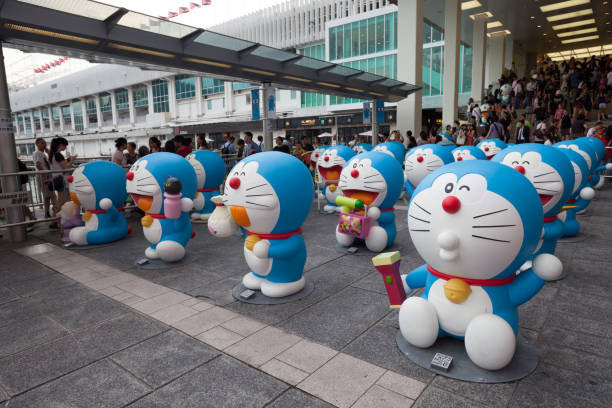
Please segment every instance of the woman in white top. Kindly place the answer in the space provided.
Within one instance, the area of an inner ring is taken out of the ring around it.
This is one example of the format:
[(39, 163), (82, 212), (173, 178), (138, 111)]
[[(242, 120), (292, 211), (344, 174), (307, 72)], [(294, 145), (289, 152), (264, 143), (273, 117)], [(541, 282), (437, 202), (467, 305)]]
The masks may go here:
[(127, 147), (127, 141), (125, 137), (121, 137), (115, 140), (116, 151), (113, 154), (112, 158), (112, 162), (121, 166), (127, 166), (127, 159), (123, 152)]
[[(65, 158), (61, 152), (67, 149), (68, 142), (65, 138), (61, 137), (52, 138), (49, 154), (49, 159), (51, 170), (63, 170), (72, 168), (73, 163), (77, 156), (76, 155)], [(65, 202), (69, 201), (68, 187), (67, 186), (64, 172), (53, 173), (52, 183), (53, 190), (57, 192), (57, 207), (60, 208)]]

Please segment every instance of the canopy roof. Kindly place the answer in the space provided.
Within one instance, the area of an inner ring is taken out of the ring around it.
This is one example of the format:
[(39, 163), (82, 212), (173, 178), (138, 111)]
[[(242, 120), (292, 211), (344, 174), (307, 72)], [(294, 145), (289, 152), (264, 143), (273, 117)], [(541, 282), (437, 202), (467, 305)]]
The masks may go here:
[(29, 51), (68, 55), (96, 62), (107, 62), (137, 66), (143, 68), (209, 75), (238, 81), (269, 83), (282, 88), (291, 88), (368, 100), (377, 99), (395, 103), (420, 89), (420, 87), (355, 69), (205, 30), (161, 19), (89, 0), (0, 0), (0, 37), (7, 45)]

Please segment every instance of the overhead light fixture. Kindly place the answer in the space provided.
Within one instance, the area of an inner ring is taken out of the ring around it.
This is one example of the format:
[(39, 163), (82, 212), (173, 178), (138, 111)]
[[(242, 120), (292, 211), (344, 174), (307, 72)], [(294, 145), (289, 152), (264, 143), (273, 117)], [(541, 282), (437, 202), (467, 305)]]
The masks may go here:
[(374, 92), (368, 92), (368, 94), (381, 97), (385, 95), (380, 93)]
[(271, 72), (255, 69), (244, 67), (239, 68), (243, 71), (248, 72), (254, 73), (267, 76), (276, 76), (276, 74)]
[(542, 28), (542, 26), (540, 25), (535, 26), (538, 28)]
[(297, 77), (289, 75), (284, 75), (283, 78), (307, 83), (312, 82), (310, 79), (300, 78), (302, 77)]
[(349, 91), (360, 93), (364, 93), (365, 91), (363, 90), (354, 88), (346, 87), (345, 89)]
[(486, 15), (487, 18), (492, 18), (493, 16), (493, 14), (491, 12), (487, 11), (482, 13), (473, 14), (469, 16), (474, 21), (477, 16)]
[(223, 68), (230, 68), (233, 67), (229, 64), (221, 63), (202, 59), (196, 58), (187, 57), (183, 58), (184, 61), (213, 66)]
[(535, 16), (530, 16), (530, 19), (535, 19)]
[(568, 37), (585, 34), (592, 33), (597, 31), (597, 27), (592, 27), (590, 28), (573, 31), (558, 33), (557, 34), (558, 37)]
[(463, 2), (461, 4), (461, 10), (467, 10), (479, 7), (483, 6), (482, 5), (479, 1), (475, 0), (471, 0), (473, 1), (469, 1)]
[(555, 30), (561, 30), (565, 29), (572, 28), (584, 25), (595, 24), (595, 19), (587, 19), (585, 20), (557, 25), (551, 27)]
[(507, 30), (502, 30), (489, 33), (486, 34), (488, 35), (486, 36), (491, 37), (495, 35), (502, 34), (508, 35), (511, 34), (511, 31), (506, 29)]
[(492, 21), (494, 22), (487, 23), (487, 29), (495, 28), (498, 27), (502, 26), (502, 23), (499, 21)]
[(560, 41), (564, 44), (579, 42), (585, 41), (598, 39), (599, 37), (599, 35), (591, 35), (593, 36), (589, 36), (576, 38), (564, 40)]
[(340, 88), (340, 85), (328, 83), (326, 82), (315, 82), (319, 85), (335, 88)]
[(540, 6), (541, 11), (545, 13), (547, 12), (554, 11), (560, 9), (586, 4), (590, 3), (590, 0), (567, 0), (569, 1), (564, 1), (556, 3)]
[(45, 30), (20, 25), (5, 23), (4, 27), (10, 30), (14, 30), (28, 33), (32, 34), (45, 36), (64, 40), (68, 40), (82, 43), (91, 44), (97, 45), (100, 41), (81, 37)]
[(110, 43), (106, 45), (109, 48), (119, 49), (120, 50), (156, 56), (167, 58), (174, 58), (175, 55), (167, 53), (140, 48), (114, 43)]
[(573, 12), (566, 13), (549, 16), (545, 18), (550, 22), (564, 20), (593, 14), (593, 10), (591, 9), (584, 9), (586, 10), (581, 10)]

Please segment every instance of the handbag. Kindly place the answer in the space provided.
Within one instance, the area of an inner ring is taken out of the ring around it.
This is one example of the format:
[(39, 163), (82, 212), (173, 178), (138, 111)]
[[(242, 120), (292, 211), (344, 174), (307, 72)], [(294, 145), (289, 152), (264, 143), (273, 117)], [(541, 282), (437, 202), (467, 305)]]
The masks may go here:
[(349, 213), (341, 212), (339, 216), (338, 229), (337, 227), (338, 232), (358, 238), (365, 238), (368, 236), (370, 227), (370, 220), (367, 214), (367, 205), (364, 210), (364, 215), (353, 212)]

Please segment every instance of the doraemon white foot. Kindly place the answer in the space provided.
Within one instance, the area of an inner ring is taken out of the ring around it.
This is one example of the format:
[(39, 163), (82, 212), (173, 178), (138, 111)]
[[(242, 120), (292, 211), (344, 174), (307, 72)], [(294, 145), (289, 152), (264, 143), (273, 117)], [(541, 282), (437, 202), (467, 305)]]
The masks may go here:
[(69, 234), (70, 241), (76, 245), (86, 245), (88, 244), (87, 239), (87, 233), (90, 231), (85, 227), (74, 227), (76, 228), (72, 228)]
[(498, 370), (503, 368), (509, 364), (513, 357), (516, 349), (516, 336), (511, 326), (505, 320), (498, 316), (489, 313), (479, 315), (472, 319), (466, 328), (464, 341), (467, 354), (476, 365), (487, 370)]
[(283, 298), (301, 291), (304, 287), (303, 271), (306, 260), (306, 249), (301, 227), (309, 212), (314, 198), (314, 190), (311, 176), (307, 168), (295, 157), (279, 152), (264, 152), (244, 158), (231, 170), (226, 182), (222, 199), (224, 206), (216, 209), (217, 215), (213, 214), (209, 220), (208, 225), (210, 231), (227, 230), (228, 225), (227, 220), (222, 217), (227, 212), (218, 212), (220, 208), (228, 210), (234, 222), (245, 229), (244, 256), (250, 272), (243, 276), (242, 285), (250, 290), (261, 290), (262, 295), (272, 298)]
[(145, 250), (145, 255), (148, 259), (155, 260), (160, 258), (159, 253), (158, 255), (157, 250), (150, 247), (147, 247)]
[(185, 247), (179, 243), (174, 241), (167, 240), (159, 243), (156, 247), (156, 251), (160, 259), (161, 259), (167, 262), (176, 262), (182, 259), (185, 255)]

